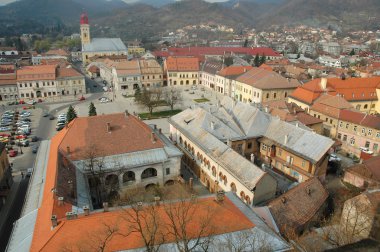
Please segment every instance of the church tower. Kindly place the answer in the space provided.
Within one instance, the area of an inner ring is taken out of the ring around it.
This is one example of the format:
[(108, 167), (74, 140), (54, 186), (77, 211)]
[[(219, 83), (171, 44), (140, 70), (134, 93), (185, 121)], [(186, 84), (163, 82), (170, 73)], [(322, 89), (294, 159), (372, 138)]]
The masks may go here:
[(81, 36), (82, 49), (85, 44), (87, 44), (91, 42), (90, 35), (90, 27), (89, 25), (87, 13), (82, 13), (80, 20), (80, 24)]

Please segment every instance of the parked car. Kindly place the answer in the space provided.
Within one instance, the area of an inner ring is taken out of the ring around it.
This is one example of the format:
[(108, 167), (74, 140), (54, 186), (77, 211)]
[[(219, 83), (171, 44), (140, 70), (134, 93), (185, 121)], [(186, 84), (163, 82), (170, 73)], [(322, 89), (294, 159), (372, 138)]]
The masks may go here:
[(40, 139), (36, 136), (33, 136), (31, 139), (32, 142), (36, 142)]
[(44, 101), (42, 99), (37, 99), (39, 100), (36, 102), (41, 103)]
[(84, 95), (83, 97), (82, 95), (79, 99), (79, 101), (84, 101), (85, 99)]
[(35, 144), (32, 148), (32, 153), (37, 153), (38, 151), (38, 146), (36, 145)]
[(36, 101), (34, 100), (30, 100), (26, 102), (26, 104), (31, 105), (37, 104), (36, 103)]
[(110, 100), (107, 98), (106, 97), (102, 97), (100, 100), (100, 103), (108, 103)]
[(47, 112), (43, 112), (42, 116), (44, 117), (48, 117), (49, 115), (49, 113)]
[(20, 146), (28, 147), (29, 145), (29, 141), (26, 139), (18, 139), (17, 141), (16, 139), (16, 143), (19, 147)]
[(6, 104), (10, 106), (11, 105), (17, 105), (17, 102), (12, 101), (10, 102), (9, 102)]
[(33, 173), (34, 168), (33, 170), (33, 168), (28, 168), (26, 172), (26, 177), (30, 177)]
[(31, 119), (26, 117), (27, 118), (22, 118), (19, 120), (26, 122), (31, 122)]
[(9, 157), (13, 157), (17, 156), (18, 152), (17, 150), (13, 150), (13, 149), (9, 151)]
[(26, 103), (22, 100), (21, 100), (17, 103), (20, 104), (24, 104)]
[(109, 89), (105, 86), (106, 87), (103, 87), (104, 92), (107, 92), (108, 90)]
[(368, 147), (360, 147), (359, 149), (363, 152), (369, 154), (373, 154), (373, 151), (370, 151)]
[(331, 153), (329, 158), (329, 162), (340, 162), (341, 160), (342, 159), (338, 157), (335, 153)]
[(50, 115), (49, 118), (49, 120), (54, 120), (55, 118), (55, 116), (54, 115)]
[(56, 127), (57, 132), (58, 131), (62, 130), (65, 126), (64, 124), (62, 125), (57, 125)]

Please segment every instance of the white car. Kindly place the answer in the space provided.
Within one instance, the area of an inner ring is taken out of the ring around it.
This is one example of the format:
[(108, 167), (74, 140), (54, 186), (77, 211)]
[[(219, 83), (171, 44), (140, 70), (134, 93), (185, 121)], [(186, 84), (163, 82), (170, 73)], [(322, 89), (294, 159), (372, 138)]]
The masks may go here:
[(107, 98), (104, 97), (100, 99), (100, 103), (108, 103), (110, 100)]
[(26, 104), (31, 105), (37, 104), (36, 103), (36, 101), (34, 100), (30, 100), (26, 102)]
[(330, 153), (329, 162), (340, 162), (341, 161), (341, 157), (340, 159), (335, 153), (332, 153), (331, 155)]
[(108, 88), (107, 87), (103, 87), (104, 92), (107, 92), (108, 90)]
[(373, 151), (370, 151), (369, 148), (365, 147), (360, 147), (359, 149), (363, 152), (369, 154), (373, 154)]

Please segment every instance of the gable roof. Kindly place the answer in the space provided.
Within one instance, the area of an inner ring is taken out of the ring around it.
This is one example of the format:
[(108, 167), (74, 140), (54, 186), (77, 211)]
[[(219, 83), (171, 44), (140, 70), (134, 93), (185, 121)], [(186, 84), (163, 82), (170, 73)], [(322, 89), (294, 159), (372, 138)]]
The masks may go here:
[(170, 71), (199, 71), (200, 67), (198, 58), (192, 57), (168, 57), (166, 61), (167, 70)]
[(380, 156), (370, 157), (372, 158), (365, 160), (362, 164), (358, 164), (348, 168), (346, 171), (352, 173), (354, 173), (360, 176), (370, 179), (375, 180), (380, 183)]
[(292, 229), (296, 229), (300, 228), (311, 220), (323, 205), (328, 197), (328, 192), (321, 183), (317, 177), (314, 177), (298, 185), (279, 197), (269, 202), (268, 207), (282, 233), (284, 234)]
[(310, 109), (311, 110), (316, 111), (334, 118), (339, 118), (340, 116), (340, 112), (344, 109), (353, 110), (353, 106), (343, 98), (339, 96), (334, 96), (326, 94), (323, 94), (323, 95), (316, 99), (313, 105)]
[(127, 48), (120, 38), (93, 38), (90, 43), (87, 44), (83, 44), (83, 52), (127, 52)]
[(226, 77), (237, 76), (238, 76), (252, 69), (254, 67), (250, 66), (229, 66), (224, 68), (219, 71), (218, 75)]
[(56, 78), (56, 65), (38, 65), (34, 66), (26, 66), (22, 68), (17, 70), (17, 79), (18, 81), (29, 80), (55, 80)]
[(202, 64), (202, 71), (213, 75), (220, 71), (223, 67), (223, 64), (221, 62), (215, 61), (209, 61), (205, 60), (207, 61)]
[(293, 79), (287, 79), (275, 72), (266, 70), (262, 68), (254, 68), (238, 77), (236, 80), (240, 82), (254, 87), (260, 89), (285, 89), (296, 88), (300, 86), (300, 84), (297, 80)]
[(357, 111), (347, 110), (341, 110), (339, 117), (340, 120), (343, 121), (349, 122), (363, 126), (375, 129), (380, 130), (380, 117), (363, 113)]

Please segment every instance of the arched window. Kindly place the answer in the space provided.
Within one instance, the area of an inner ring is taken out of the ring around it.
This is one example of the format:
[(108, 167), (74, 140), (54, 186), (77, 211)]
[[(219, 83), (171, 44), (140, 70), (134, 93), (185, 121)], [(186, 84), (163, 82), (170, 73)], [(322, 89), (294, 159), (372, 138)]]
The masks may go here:
[(179, 140), (181, 145), (183, 144), (183, 140), (181, 136), (180, 136)]
[(185, 139), (184, 146), (186, 150), (187, 148), (187, 141)]
[(118, 180), (118, 176), (114, 174), (111, 174), (107, 176), (105, 180), (105, 185), (110, 186), (118, 185), (119, 181)]
[(223, 179), (225, 187), (226, 186), (228, 182), (227, 179), (226, 175), (224, 175)]
[(237, 189), (235, 183), (232, 182), (230, 186), (231, 187), (231, 191), (235, 193), (237, 192)]
[(364, 109), (367, 109), (368, 107), (368, 105), (366, 103), (364, 106)]
[(157, 170), (153, 168), (149, 168), (145, 169), (141, 175), (141, 179), (144, 179), (152, 177), (156, 177), (157, 175)]
[(215, 166), (212, 166), (212, 174), (215, 178), (216, 176), (216, 170)]
[(193, 85), (196, 85), (196, 80), (193, 80)]
[(189, 80), (186, 80), (186, 85), (190, 84), (189, 83)]
[(132, 182), (130, 181), (135, 181), (135, 173), (131, 171), (129, 171), (123, 174), (123, 183)]
[(242, 199), (244, 202), (245, 198), (245, 194), (242, 190), (240, 193), (241, 200)]
[(249, 196), (247, 195), (246, 194), (245, 200), (248, 205), (252, 204), (251, 203), (251, 200)]

